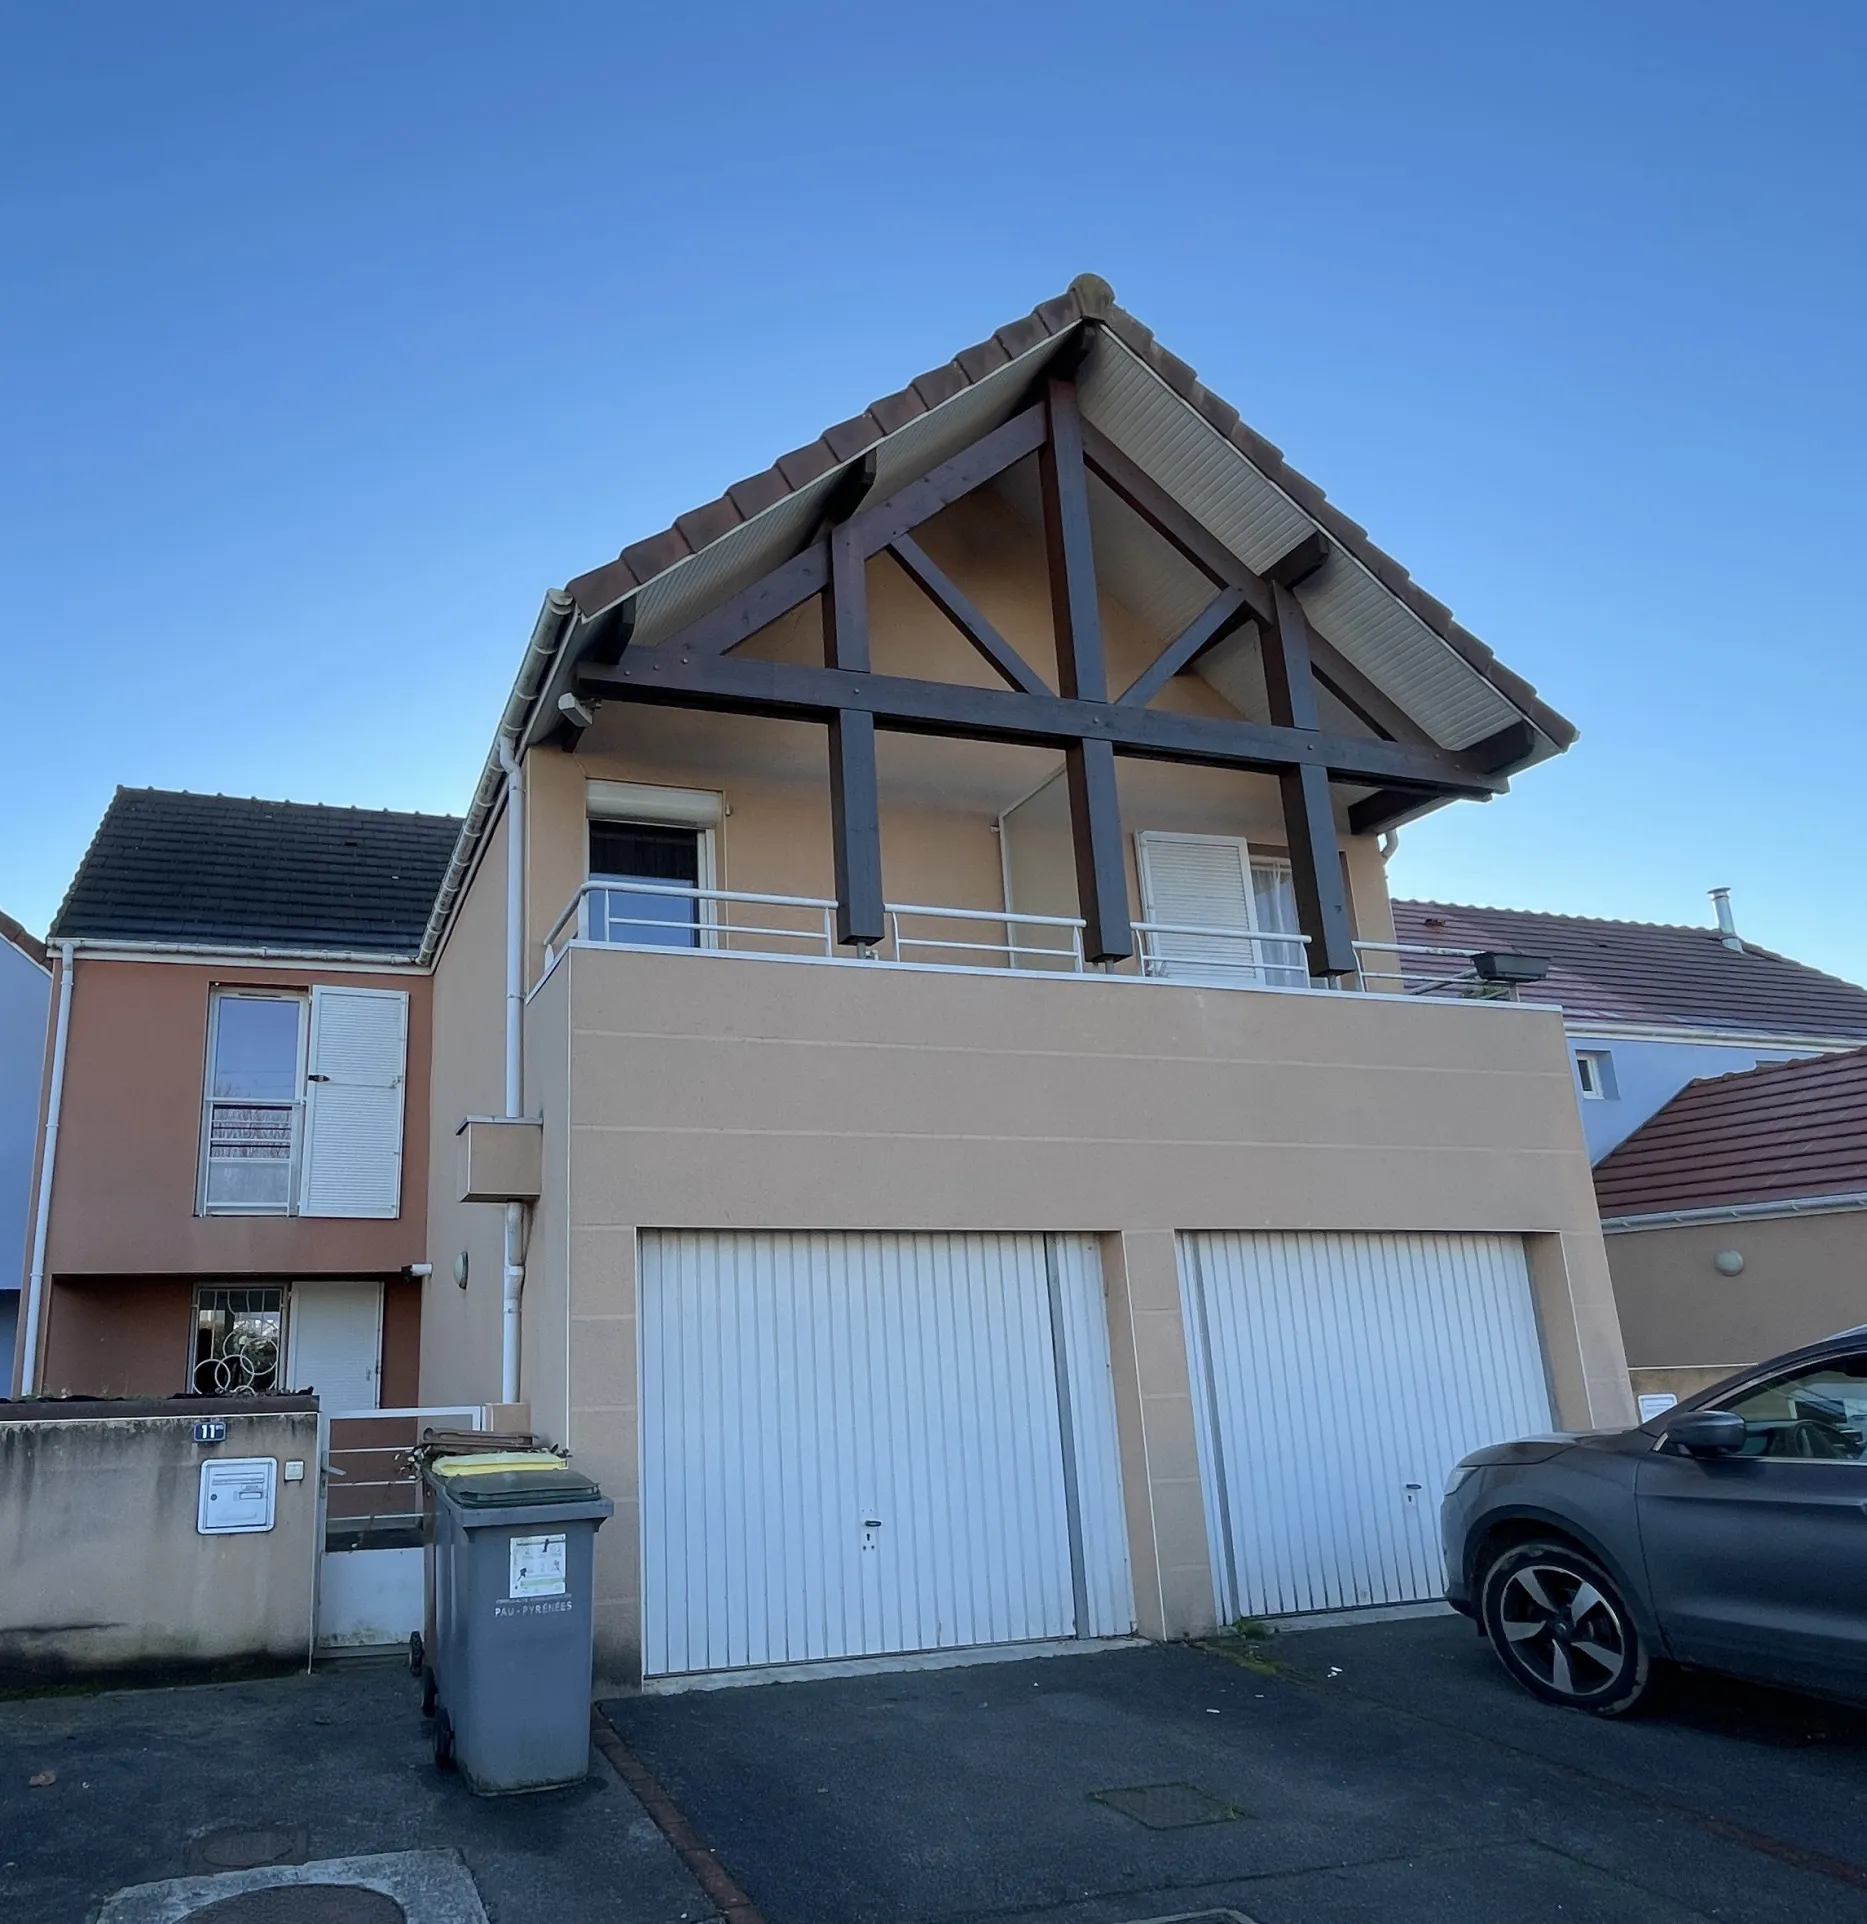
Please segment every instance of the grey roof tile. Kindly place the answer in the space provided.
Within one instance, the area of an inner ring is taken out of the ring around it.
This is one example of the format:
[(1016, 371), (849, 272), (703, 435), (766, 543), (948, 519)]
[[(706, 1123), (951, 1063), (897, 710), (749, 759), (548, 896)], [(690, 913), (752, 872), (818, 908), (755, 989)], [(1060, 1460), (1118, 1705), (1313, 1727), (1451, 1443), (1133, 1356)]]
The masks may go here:
[(50, 940), (75, 937), (245, 948), (333, 949), (407, 956), (415, 954), (460, 829), (458, 818), (158, 790), (118, 788), (51, 927)]

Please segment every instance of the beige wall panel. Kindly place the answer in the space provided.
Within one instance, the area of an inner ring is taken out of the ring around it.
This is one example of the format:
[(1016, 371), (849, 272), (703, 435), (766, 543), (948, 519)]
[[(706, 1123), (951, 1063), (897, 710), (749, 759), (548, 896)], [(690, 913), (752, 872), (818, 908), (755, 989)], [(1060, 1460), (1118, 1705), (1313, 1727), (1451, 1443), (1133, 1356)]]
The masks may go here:
[[(469, 1114), (499, 1114), (503, 1109), (505, 827), (503, 817), (492, 831), (436, 965), (432, 983), (436, 1045), (429, 1099), (436, 1149), (429, 1172), (427, 1259), (434, 1263), (422, 1324), (422, 1387), (429, 1403), (492, 1402), (500, 1392), (500, 1307), (504, 1212), (496, 1205), (460, 1203), (457, 1187), (459, 1123)], [(464, 1292), (455, 1285), (453, 1265), (463, 1251), (469, 1259), (469, 1283)]]
[[(1629, 1362), (1635, 1369), (1702, 1365), (1738, 1367), (1867, 1322), (1867, 1210), (1737, 1221), (1615, 1234), (1605, 1239)], [(1713, 1265), (1717, 1253), (1736, 1250), (1746, 1262), (1741, 1275), (1726, 1278)]]
[[(570, 1223), (567, 1206), (572, 1139), (563, 1122), (572, 1110), (567, 971), (560, 967), (537, 989), (526, 1010), (524, 1057), (524, 1100), (527, 1113), (545, 1116), (542, 1193), (531, 1212), (526, 1246), (519, 1393), (531, 1406), (533, 1427), (542, 1435), (563, 1440), (569, 1424), (569, 1354), (575, 1343), (569, 1259)], [(503, 1224), (503, 1209), (485, 1206)]]

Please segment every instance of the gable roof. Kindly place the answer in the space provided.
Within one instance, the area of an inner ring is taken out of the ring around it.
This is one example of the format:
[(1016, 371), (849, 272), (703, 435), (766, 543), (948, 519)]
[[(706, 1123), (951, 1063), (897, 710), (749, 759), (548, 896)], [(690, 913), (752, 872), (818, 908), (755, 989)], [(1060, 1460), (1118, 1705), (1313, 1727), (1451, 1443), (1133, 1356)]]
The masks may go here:
[(55, 918), (50, 937), (172, 943), (203, 948), (354, 952), (404, 959), (415, 955), (460, 828), (459, 818), (156, 790), (118, 787)]
[(27, 959), (42, 968), (47, 968), (45, 945), (33, 936), (17, 920), (0, 910), (0, 939), (7, 943)]
[[(1063, 293), (794, 451), (548, 596), (499, 727), (513, 747), (556, 726), (558, 699), (572, 691), (576, 660), (625, 623), (633, 646), (652, 646), (791, 559), (816, 536), (833, 491), (859, 462), (875, 461), (870, 499), (885, 499), (1002, 424), (1027, 403), (1034, 383), (1053, 362), (1071, 356), (1083, 414), (1241, 560), (1260, 571), (1315, 531), (1328, 536), (1329, 558), (1296, 591), (1319, 632), (1444, 749), (1466, 749), (1528, 722), (1526, 745), (1501, 772), (1507, 773), (1563, 751), (1578, 732), (1300, 473), (1115, 299), (1106, 281), (1083, 274)], [(423, 948), (432, 954), (499, 797), (501, 774), (497, 749), (490, 753)], [(1211, 591), (1192, 584), (1200, 599), (1183, 613), (1189, 620)], [(1153, 611), (1177, 631), (1165, 606)]]
[(1741, 951), (1725, 947), (1718, 929), (1660, 925), (1412, 900), (1392, 902), (1397, 939), (1403, 944), (1474, 952), (1500, 949), (1546, 957), (1552, 964), (1549, 976), (1526, 991), (1527, 999), (1558, 1004), (1568, 1017), (1664, 1028), (1720, 1029), (1744, 1034), (1867, 1040), (1867, 990), (1746, 942)]
[(1776, 1064), (1691, 1083), (1596, 1166), (1594, 1178), (1601, 1214), (1610, 1218), (1867, 1191), (1867, 1049)]

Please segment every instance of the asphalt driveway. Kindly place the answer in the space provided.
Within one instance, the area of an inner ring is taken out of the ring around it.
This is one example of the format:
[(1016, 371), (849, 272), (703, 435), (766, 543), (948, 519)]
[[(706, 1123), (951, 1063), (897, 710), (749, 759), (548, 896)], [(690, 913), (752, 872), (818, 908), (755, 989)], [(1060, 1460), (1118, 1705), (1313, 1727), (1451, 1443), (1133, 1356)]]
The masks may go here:
[(1867, 1924), (1867, 1716), (1722, 1683), (1689, 1684), (1664, 1715), (1609, 1723), (1544, 1708), (1514, 1690), (1464, 1621), (1445, 1617), (1281, 1637), (1272, 1676), (1193, 1648), (1160, 1648), (615, 1701), (604, 1710), (769, 1924), (1103, 1924), (1233, 1911), (1261, 1924), (1524, 1920), (1862, 1920)]
[(348, 1859), (384, 1853), (458, 1853), (492, 1924), (693, 1924), (716, 1914), (673, 1850), (608, 1764), (593, 1752), (587, 1780), (571, 1788), (527, 1797), (483, 1800), (435, 1768), (417, 1686), (404, 1665), (348, 1662), (307, 1675), (181, 1688), (71, 1693), (0, 1702), (0, 1924), (87, 1924), (113, 1892), (260, 1858), (201, 1860), (201, 1846), (231, 1831), (276, 1830), (291, 1847), (282, 1863)]

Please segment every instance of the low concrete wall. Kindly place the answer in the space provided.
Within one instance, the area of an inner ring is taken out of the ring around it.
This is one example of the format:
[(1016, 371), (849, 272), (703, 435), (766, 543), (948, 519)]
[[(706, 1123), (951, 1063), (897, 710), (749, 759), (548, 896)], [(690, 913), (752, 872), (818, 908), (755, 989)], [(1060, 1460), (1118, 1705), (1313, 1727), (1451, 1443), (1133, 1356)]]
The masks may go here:
[[(318, 1472), (316, 1400), (295, 1397), (224, 1402), (197, 1398), (131, 1403), (47, 1402), (0, 1405), (0, 1685), (32, 1685), (101, 1675), (205, 1672), (306, 1661), (312, 1636)], [(266, 1532), (205, 1536), (197, 1531), (201, 1465), (205, 1460), (262, 1457), (278, 1462), (275, 1524)], [(195, 1443), (192, 1426), (202, 1417), (225, 1417), (227, 1438), (216, 1445)], [(303, 1464), (303, 1480), (285, 1481), (286, 1465)]]

